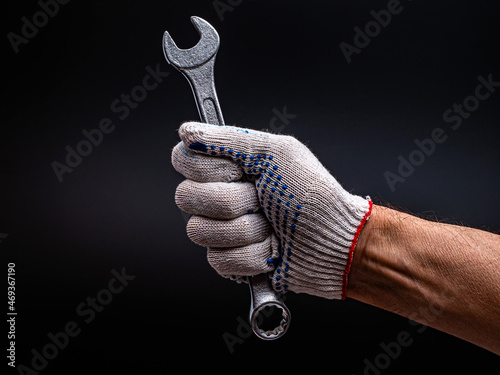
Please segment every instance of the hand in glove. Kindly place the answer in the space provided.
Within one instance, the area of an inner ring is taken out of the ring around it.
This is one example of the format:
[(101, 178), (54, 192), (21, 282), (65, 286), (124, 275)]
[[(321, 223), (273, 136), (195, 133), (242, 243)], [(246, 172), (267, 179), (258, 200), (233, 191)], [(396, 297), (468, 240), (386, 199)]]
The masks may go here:
[(175, 169), (187, 178), (177, 188), (175, 199), (180, 209), (193, 215), (187, 225), (188, 236), (194, 243), (208, 248), (208, 261), (219, 274), (238, 280), (243, 276), (251, 276), (269, 272), (273, 288), (280, 293), (290, 290), (298, 293), (302, 292), (331, 299), (345, 299), (348, 276), (355, 246), (362, 228), (371, 213), (372, 201), (347, 193), (306, 146), (291, 136), (270, 134), (236, 127), (210, 125), (191, 122), (183, 124), (178, 131), (182, 141), (173, 149), (172, 162)]

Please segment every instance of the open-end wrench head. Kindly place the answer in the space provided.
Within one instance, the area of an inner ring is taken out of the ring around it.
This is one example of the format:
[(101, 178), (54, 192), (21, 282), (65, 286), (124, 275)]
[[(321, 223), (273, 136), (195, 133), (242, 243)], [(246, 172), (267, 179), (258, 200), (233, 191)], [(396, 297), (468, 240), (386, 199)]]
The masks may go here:
[(193, 16), (190, 20), (197, 30), (200, 36), (199, 42), (193, 47), (189, 49), (179, 49), (167, 31), (165, 31), (163, 38), (163, 48), (165, 57), (169, 63), (179, 70), (186, 69), (191, 69), (204, 64), (212, 58), (218, 51), (220, 40), (218, 33), (208, 22), (199, 17)]

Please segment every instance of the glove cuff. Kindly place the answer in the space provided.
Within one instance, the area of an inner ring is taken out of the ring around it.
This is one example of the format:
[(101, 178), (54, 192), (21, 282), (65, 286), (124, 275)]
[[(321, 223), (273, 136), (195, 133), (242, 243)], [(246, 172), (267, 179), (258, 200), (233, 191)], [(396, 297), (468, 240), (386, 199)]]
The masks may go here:
[(348, 255), (345, 268), (343, 274), (342, 291), (340, 300), (344, 300), (346, 297), (348, 281), (348, 277), (353, 259), (354, 251), (361, 232), (364, 226), (369, 218), (371, 214), (373, 204), (371, 199), (367, 196), (368, 205), (368, 209), (363, 216), (360, 223), (356, 229), (353, 239), (349, 248)]
[(314, 199), (331, 200), (322, 206), (327, 207), (328, 211), (309, 211), (308, 207), (317, 208), (315, 204), (305, 205), (301, 209), (300, 216), (308, 217), (308, 220), (298, 221), (295, 230), (297, 239), (281, 244), (281, 261), (276, 268), (271, 278), (274, 289), (282, 293), (288, 290), (298, 293), (305, 293), (329, 299), (345, 299), (349, 274), (355, 247), (362, 229), (371, 214), (372, 202), (368, 196), (366, 199), (344, 192), (340, 198), (338, 192), (330, 197), (309, 195), (307, 201), (311, 203)]

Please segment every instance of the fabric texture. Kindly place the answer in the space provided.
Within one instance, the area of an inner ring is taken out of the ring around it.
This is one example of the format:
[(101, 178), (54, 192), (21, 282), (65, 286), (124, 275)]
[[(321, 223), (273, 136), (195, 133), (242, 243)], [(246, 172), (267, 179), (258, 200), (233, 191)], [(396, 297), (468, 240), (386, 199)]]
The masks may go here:
[(208, 248), (208, 259), (213, 268), (221, 275), (238, 280), (242, 277), (268, 272), (274, 289), (282, 293), (288, 290), (299, 293), (306, 293), (330, 299), (344, 299), (349, 271), (357, 240), (364, 224), (369, 217), (372, 205), (370, 200), (348, 193), (326, 169), (306, 146), (291, 136), (271, 134), (237, 127), (219, 126), (190, 122), (182, 125), (178, 131), (182, 141), (172, 151), (172, 161), (174, 168), (188, 179), (177, 187), (175, 199), (180, 209), (193, 215), (187, 225), (188, 236), (193, 242)]

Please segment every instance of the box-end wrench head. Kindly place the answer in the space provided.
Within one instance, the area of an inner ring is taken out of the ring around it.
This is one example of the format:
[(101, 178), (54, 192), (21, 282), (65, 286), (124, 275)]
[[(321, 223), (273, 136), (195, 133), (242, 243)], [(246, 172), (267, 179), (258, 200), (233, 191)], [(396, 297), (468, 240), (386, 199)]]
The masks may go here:
[[(198, 17), (192, 16), (191, 21), (200, 35), (200, 40), (195, 46), (189, 49), (179, 49), (167, 31), (163, 35), (163, 48), (166, 60), (175, 68), (181, 72), (188, 79), (195, 97), (201, 120), (214, 125), (225, 125), (215, 88), (214, 79), (214, 66), (215, 58), (219, 48), (220, 40), (218, 33), (208, 22)], [(252, 329), (259, 338), (266, 340), (273, 340), (282, 336), (287, 330), (290, 324), (291, 315), (287, 307), (271, 287), (267, 274), (263, 274), (248, 278), (251, 296), (250, 321)], [(265, 331), (259, 327), (259, 323), (265, 315), (264, 310), (267, 306), (281, 308), (282, 316), (281, 323), (274, 329)]]

